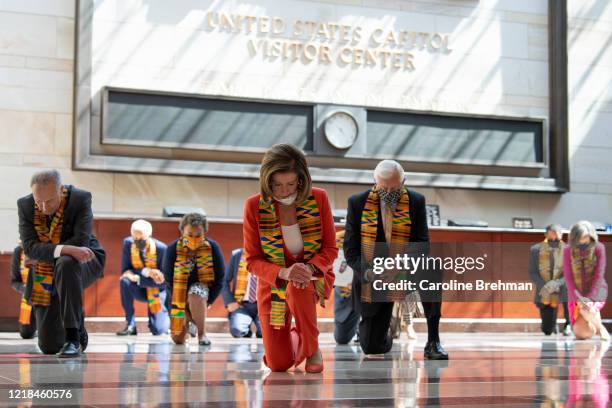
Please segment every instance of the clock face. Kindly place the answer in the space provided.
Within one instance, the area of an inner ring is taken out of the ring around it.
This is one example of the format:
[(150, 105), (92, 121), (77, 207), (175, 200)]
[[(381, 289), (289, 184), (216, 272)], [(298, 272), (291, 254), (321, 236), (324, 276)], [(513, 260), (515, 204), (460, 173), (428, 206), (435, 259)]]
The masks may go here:
[(338, 149), (349, 149), (354, 143), (358, 134), (358, 127), (355, 118), (347, 112), (335, 112), (326, 119), (324, 123), (324, 134), (331, 145)]

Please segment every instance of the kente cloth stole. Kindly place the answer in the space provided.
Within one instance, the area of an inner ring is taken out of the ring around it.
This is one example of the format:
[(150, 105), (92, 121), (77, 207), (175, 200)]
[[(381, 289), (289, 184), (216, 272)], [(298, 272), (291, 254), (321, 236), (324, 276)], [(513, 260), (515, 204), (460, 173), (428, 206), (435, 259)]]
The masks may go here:
[[(20, 309), (19, 320), (18, 320), (21, 325), (29, 325), (31, 321), (31, 313), (32, 309), (31, 305), (27, 303), (24, 296), (22, 296), (20, 304)], [(27, 283), (27, 279), (29, 271), (29, 268), (25, 264), (25, 254), (22, 249), (20, 259), (20, 272), (21, 280), (24, 285)]]
[(339, 287), (340, 295), (341, 298), (346, 298), (350, 297), (351, 293), (352, 293), (352, 289), (351, 285), (347, 285), (349, 286), (343, 286)]
[[(563, 241), (560, 241), (558, 247), (553, 249), (553, 255), (554, 263), (552, 277), (550, 271), (550, 247), (546, 239), (541, 244), (539, 255), (539, 274), (545, 282), (552, 280), (557, 280), (563, 276), (563, 251), (564, 245)], [(547, 296), (541, 296), (541, 303), (545, 305), (549, 305), (552, 307), (557, 307), (559, 303), (559, 293), (554, 293)]]
[(581, 256), (581, 250), (578, 248), (570, 248), (571, 271), (575, 286), (582, 296), (588, 296), (588, 293), (592, 286), (597, 260), (595, 253), (595, 245), (591, 245), (585, 252), (585, 257)]
[[(366, 200), (361, 219), (361, 249), (362, 259), (365, 263), (365, 268), (372, 268), (374, 254), (376, 243), (378, 221), (380, 216), (379, 211), (379, 196), (375, 185), (370, 192)], [(409, 212), (409, 197), (407, 188), (403, 187), (401, 195), (393, 214), (391, 242), (389, 244), (389, 257), (394, 257), (397, 252), (406, 247), (410, 240), (411, 226), (412, 223)], [(367, 303), (372, 303), (372, 282), (362, 284), (361, 293), (361, 301)], [(403, 291), (397, 291), (388, 294), (389, 301), (400, 301), (404, 299), (406, 295)]]
[(208, 240), (204, 239), (203, 244), (194, 251), (189, 249), (185, 244), (184, 239), (178, 239), (176, 246), (176, 258), (174, 266), (171, 317), (171, 333), (176, 335), (180, 334), (185, 325), (188, 277), (194, 266), (197, 268), (198, 278), (198, 282), (202, 283), (209, 286), (215, 282), (213, 266), (212, 248)]
[[(145, 257), (144, 264), (140, 255), (140, 251), (133, 241), (130, 248), (131, 260), (132, 266), (136, 269), (142, 269), (146, 267), (150, 269), (157, 269), (157, 259), (156, 246), (154, 240), (149, 237), (145, 251)], [(162, 308), (160, 297), (160, 291), (158, 288), (150, 287), (146, 287), (147, 300), (149, 311), (153, 314), (157, 314)]]
[(248, 285), (248, 273), (246, 261), (246, 253), (247, 252), (243, 251), (240, 258), (237, 272), (236, 277), (236, 281), (235, 298), (238, 303), (242, 302), (246, 293), (247, 283)]
[[(267, 260), (281, 267), (285, 267), (284, 250), (284, 243), (280, 223), (276, 214), (275, 208), (272, 200), (266, 200), (260, 195), (259, 206), (259, 231), (261, 247)], [(304, 247), (304, 260), (308, 261), (320, 251), (322, 239), (321, 230), (321, 216), (314, 195), (310, 195), (306, 200), (296, 207), (296, 213)], [(270, 324), (275, 329), (282, 329), (285, 325), (286, 303), (286, 282), (280, 287), (272, 286)], [(324, 280), (322, 277), (313, 281), (320, 305), (324, 307)]]
[[(38, 238), (41, 243), (51, 243), (56, 245), (60, 244), (64, 218), (64, 213), (67, 202), (68, 190), (62, 185), (62, 196), (60, 205), (53, 217), (49, 226), (47, 223), (47, 217), (35, 204), (34, 208), (34, 225)], [(49, 306), (53, 290), (54, 268), (54, 263), (41, 261), (39, 260), (34, 269), (33, 284), (31, 298), (31, 304), (39, 306)]]

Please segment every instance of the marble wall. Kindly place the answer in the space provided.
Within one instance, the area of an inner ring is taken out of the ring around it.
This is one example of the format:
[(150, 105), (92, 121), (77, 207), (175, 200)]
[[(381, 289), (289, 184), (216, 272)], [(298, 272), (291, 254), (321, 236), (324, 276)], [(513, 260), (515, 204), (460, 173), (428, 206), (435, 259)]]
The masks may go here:
[[(180, 86), (198, 85), (197, 92), (259, 97), (273, 83), (279, 84), (276, 98), (389, 106), (440, 111), (538, 117), (548, 117), (547, 24), (547, 0), (445, 0), (423, 1), (393, 0), (336, 0), (332, 1), (291, 1), (321, 19), (348, 11), (369, 18), (414, 22), (421, 20), (430, 30), (453, 33), (454, 51), (448, 55), (418, 54), (415, 72), (400, 76), (382, 72), (372, 78), (364, 70), (351, 71), (352, 81), (347, 83), (340, 69), (305, 68), (298, 65), (287, 66), (253, 61), (246, 70), (226, 62)], [(183, 177), (77, 171), (71, 170), (72, 148), (75, 0), (4, 0), (0, 2), (0, 177), (3, 193), (0, 197), (0, 250), (10, 250), (17, 241), (16, 198), (28, 193), (28, 181), (33, 172), (44, 167), (58, 167), (67, 181), (94, 192), (94, 209), (97, 214), (117, 213), (159, 215), (163, 206), (183, 204), (204, 207), (211, 216), (241, 216), (243, 200), (257, 189), (257, 180)], [(487, 220), (491, 226), (510, 226), (512, 216), (530, 216), (538, 227), (554, 221), (566, 226), (583, 217), (598, 221), (612, 221), (612, 86), (612, 3), (601, 0), (569, 0), (569, 58), (571, 191), (564, 195), (451, 189), (421, 189), (430, 203), (440, 204), (443, 218), (460, 217)], [(139, 27), (144, 42), (109, 48), (98, 68), (97, 83), (121, 86), (149, 85), (161, 76), (172, 77), (167, 65), (177, 64), (188, 70), (200, 55), (197, 47), (184, 53), (163, 54), (164, 47), (174, 47), (166, 41), (166, 34), (189, 35), (197, 24), (198, 15), (178, 13), (192, 3), (201, 6), (205, 1), (184, 1), (162, 10), (156, 1), (101, 1), (95, 2), (101, 14), (142, 20)], [(328, 190), (335, 207), (342, 209), (348, 196), (365, 188), (357, 185), (321, 185)], [(245, 3), (266, 9), (269, 14), (299, 15), (300, 9), (289, 9), (285, 3), (253, 0)], [(121, 62), (129, 56), (138, 65), (139, 58), (156, 58), (159, 65), (138, 70)], [(112, 33), (118, 23), (107, 19), (106, 33)], [(309, 80), (297, 88), (294, 81), (307, 75)], [(175, 87), (176, 83), (158, 81), (157, 87)], [(359, 95), (390, 95), (383, 100)], [(135, 44), (138, 52), (126, 53)], [(147, 30), (155, 20), (155, 31)], [(363, 89), (353, 86), (356, 79)], [(114, 76), (112, 68), (121, 68)]]

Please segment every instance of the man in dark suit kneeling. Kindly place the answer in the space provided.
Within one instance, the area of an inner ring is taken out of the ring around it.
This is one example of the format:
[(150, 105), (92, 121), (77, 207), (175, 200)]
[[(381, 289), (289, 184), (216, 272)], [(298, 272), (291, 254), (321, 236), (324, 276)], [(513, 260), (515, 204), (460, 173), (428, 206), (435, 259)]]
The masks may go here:
[(88, 338), (84, 323), (83, 298), (83, 291), (103, 275), (105, 252), (92, 232), (93, 216), (91, 207), (92, 199), (90, 193), (72, 186), (62, 184), (58, 170), (48, 170), (33, 174), (30, 185), (33, 193), (18, 199), (19, 232), (25, 254), (35, 263), (28, 276), (24, 296), (33, 307), (38, 333), (38, 345), (44, 354), (57, 354), (62, 358), (78, 357), (87, 346)]
[[(375, 184), (373, 188), (350, 197), (348, 203), (344, 243), (344, 251), (348, 265), (353, 269), (353, 308), (361, 314), (361, 321), (359, 325), (359, 337), (362, 350), (367, 354), (381, 354), (390, 351), (393, 342), (389, 330), (394, 301), (405, 298), (406, 292), (394, 293), (377, 293), (373, 280), (378, 279), (372, 270), (373, 258), (392, 257), (396, 254), (408, 253), (412, 256), (428, 255), (429, 240), (425, 200), (423, 195), (408, 189), (404, 186), (404, 171), (399, 163), (391, 160), (384, 160), (377, 165), (374, 172)], [(441, 346), (439, 336), (439, 322), (441, 315), (441, 293), (425, 293), (419, 288), (428, 327), (428, 338), (424, 352), (425, 359), (447, 360), (448, 355)], [(441, 272), (431, 271), (426, 278), (430, 280), (441, 280)]]

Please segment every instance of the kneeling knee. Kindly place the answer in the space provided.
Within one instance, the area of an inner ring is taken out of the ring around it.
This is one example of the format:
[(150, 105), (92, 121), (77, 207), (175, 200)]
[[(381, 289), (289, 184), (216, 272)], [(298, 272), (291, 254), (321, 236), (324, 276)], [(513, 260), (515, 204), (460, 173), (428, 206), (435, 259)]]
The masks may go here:
[(365, 344), (361, 344), (362, 351), (366, 354), (382, 354), (387, 353), (390, 349), (392, 347), (384, 348), (379, 345)]
[(293, 364), (290, 362), (271, 362), (273, 363), (268, 362), (267, 365), (269, 367), (271, 371), (276, 372), (285, 372), (291, 368)]
[(235, 338), (242, 338), (246, 336), (249, 332), (235, 328), (231, 328), (230, 330), (230, 334)]
[(334, 338), (336, 343), (339, 345), (345, 345), (349, 343), (351, 339), (346, 336), (342, 335), (338, 335), (334, 334)]
[(35, 337), (35, 333), (33, 332), (21, 332), (20, 335), (21, 338), (24, 339), (31, 339)]
[(39, 348), (43, 354), (50, 355), (56, 354), (60, 351), (61, 347), (54, 346), (50, 345), (46, 345), (40, 343), (38, 344)]
[(178, 345), (181, 345), (185, 343), (185, 336), (183, 335), (171, 335), (171, 338), (174, 343)]
[(595, 335), (595, 331), (588, 329), (590, 328), (581, 328), (577, 329), (574, 329), (574, 335), (577, 340), (587, 340), (591, 338)]

